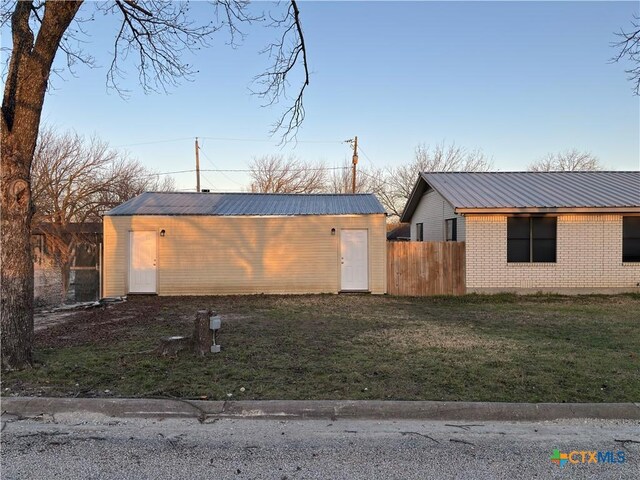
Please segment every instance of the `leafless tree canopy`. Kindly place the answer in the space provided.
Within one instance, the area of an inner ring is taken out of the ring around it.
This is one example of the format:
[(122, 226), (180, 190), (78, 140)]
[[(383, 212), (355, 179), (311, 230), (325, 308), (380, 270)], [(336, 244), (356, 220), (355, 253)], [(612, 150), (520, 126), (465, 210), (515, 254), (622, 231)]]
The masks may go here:
[(448, 145), (443, 142), (432, 147), (424, 144), (418, 145), (415, 150), (415, 156), (413, 162), (397, 167), (387, 168), (384, 175), (385, 181), (380, 187), (384, 189), (384, 194), (377, 193), (382, 204), (391, 216), (400, 216), (417, 180), (419, 172), (488, 171), (492, 169), (492, 161), (480, 150), (469, 150), (454, 143)]
[[(327, 193), (342, 194), (346, 194), (353, 193), (352, 172), (352, 164), (351, 160), (345, 160), (341, 167), (332, 170), (328, 178), (327, 189)], [(368, 169), (364, 168), (360, 165), (357, 171), (356, 180), (356, 186), (355, 193), (372, 193), (372, 176)]]
[(87, 139), (73, 132), (59, 134), (51, 128), (45, 128), (39, 138), (32, 166), (32, 183), (35, 211), (32, 225), (41, 227), (46, 231), (48, 246), (63, 274), (63, 291), (67, 288), (68, 271), (76, 246), (85, 239), (83, 231), (69, 226), (101, 221), (100, 216), (107, 210), (147, 190), (173, 190), (173, 178), (167, 177), (162, 181), (138, 162), (127, 158), (125, 154), (110, 148), (108, 144), (95, 136)]
[(295, 68), (301, 61), (303, 69), (298, 75), (297, 83), (301, 85), (293, 101), (282, 116), (275, 124), (272, 132), (276, 132), (282, 128), (285, 132), (284, 141), (290, 133), (295, 133), (304, 120), (305, 114), (303, 103), (303, 96), (310, 79), (306, 48), (300, 18), (300, 13), (296, 1), (291, 0), (287, 11), (279, 18), (271, 17), (271, 26), (280, 29), (283, 33), (278, 40), (268, 45), (261, 53), (267, 54), (272, 61), (272, 67), (265, 72), (255, 77), (254, 81), (258, 85), (258, 89), (253, 92), (265, 100), (267, 105), (272, 105), (276, 103), (282, 98), (288, 98), (287, 89), (290, 84), (290, 79), (296, 73)]
[(327, 170), (325, 165), (308, 163), (292, 157), (286, 158), (280, 155), (270, 155), (253, 159), (249, 167), (251, 180), (250, 191), (257, 193), (316, 193), (325, 191), (327, 182)]
[(597, 157), (588, 152), (582, 152), (576, 149), (572, 149), (563, 152), (546, 154), (546, 156), (530, 164), (527, 168), (530, 171), (538, 172), (561, 171), (593, 171), (602, 170), (602, 165)]
[(415, 150), (415, 159), (414, 166), (417, 166), (419, 171), (430, 172), (452, 172), (463, 171), (472, 172), (489, 171), (492, 167), (492, 161), (485, 156), (483, 152), (477, 149), (473, 150), (469, 150), (453, 143), (447, 145), (443, 142), (433, 147), (423, 144), (418, 145)]
[(628, 30), (622, 29), (616, 35), (618, 39), (613, 45), (619, 52), (612, 60), (615, 62), (619, 62), (626, 58), (632, 64), (626, 71), (629, 79), (633, 84), (633, 90), (635, 95), (640, 95), (640, 16), (635, 15), (631, 22), (631, 26)]
[[(382, 168), (365, 167), (358, 165), (356, 179), (356, 193), (374, 193), (390, 215), (391, 220), (400, 216), (417, 180), (420, 171), (490, 171), (493, 163), (480, 150), (468, 150), (453, 144), (440, 143), (434, 147), (423, 145), (416, 146), (415, 157), (412, 162), (398, 167)], [(252, 182), (249, 190), (255, 192), (285, 193), (311, 193), (315, 192), (340, 193), (352, 193), (352, 162), (346, 159), (342, 166), (334, 169), (328, 169), (323, 165), (308, 163), (295, 159), (274, 155), (257, 159), (250, 165)]]
[[(283, 140), (294, 137), (305, 116), (303, 96), (310, 79), (306, 49), (299, 9), (295, 0), (286, 3), (287, 7), (283, 10), (277, 6), (266, 14), (254, 14), (249, 11), (250, 0), (213, 0), (209, 16), (196, 18), (190, 13), (190, 1), (137, 0), (117, 0), (105, 2), (91, 2), (79, 9), (62, 35), (58, 48), (66, 55), (67, 66), (73, 73), (78, 63), (96, 67), (95, 59), (84, 47), (90, 35), (89, 25), (100, 15), (113, 15), (121, 19), (112, 47), (113, 55), (107, 71), (107, 85), (125, 98), (129, 93), (123, 86), (123, 81), (128, 75), (127, 61), (135, 61), (140, 86), (147, 92), (166, 92), (168, 88), (175, 87), (183, 79), (192, 79), (197, 72), (197, 67), (187, 62), (187, 55), (211, 46), (216, 35), (225, 34), (229, 45), (238, 46), (246, 36), (245, 27), (255, 24), (277, 30), (276, 39), (260, 52), (269, 56), (271, 66), (253, 79), (259, 87), (254, 93), (265, 100), (268, 106), (285, 100), (287, 107), (275, 123), (272, 133), (282, 131)], [(31, 13), (29, 21), (35, 31), (42, 27), (47, 0), (24, 1)], [(2, 24), (8, 22), (17, 2), (10, 0), (4, 0), (2, 4)], [(288, 98), (288, 89), (295, 76), (296, 92), (293, 98)]]
[[(79, 62), (92, 66), (95, 60), (82, 48), (90, 31), (88, 27), (97, 15), (113, 15), (121, 21), (114, 38), (113, 57), (108, 70), (107, 84), (123, 94), (122, 80), (128, 59), (136, 63), (139, 80), (145, 90), (162, 90), (193, 74), (196, 68), (188, 63), (188, 53), (210, 45), (217, 31), (226, 29), (232, 45), (243, 36), (242, 27), (257, 22), (280, 29), (283, 33), (270, 49), (274, 66), (265, 73), (263, 87), (258, 93), (272, 103), (286, 93), (285, 88), (292, 80), (301, 84), (292, 106), (285, 111), (275, 127), (284, 129), (283, 139), (295, 134), (304, 117), (302, 97), (309, 80), (306, 51), (298, 7), (295, 1), (285, 3), (287, 8), (283, 15), (253, 16), (249, 13), (247, 0), (214, 0), (210, 17), (202, 15), (198, 19), (189, 11), (190, 3), (155, 0), (116, 0), (105, 2), (34, 0), (2, 0), (1, 25), (10, 24), (11, 36), (4, 48), (9, 51), (0, 119), (1, 158), (0, 233), (1, 238), (0, 259), (1, 333), (2, 369), (22, 368), (32, 364), (33, 328), (33, 268), (30, 251), (30, 236), (33, 207), (31, 183), (31, 168), (38, 138), (43, 104), (56, 56), (60, 51), (66, 54), (67, 65), (71, 68)], [(292, 77), (293, 72), (302, 69), (302, 74)]]

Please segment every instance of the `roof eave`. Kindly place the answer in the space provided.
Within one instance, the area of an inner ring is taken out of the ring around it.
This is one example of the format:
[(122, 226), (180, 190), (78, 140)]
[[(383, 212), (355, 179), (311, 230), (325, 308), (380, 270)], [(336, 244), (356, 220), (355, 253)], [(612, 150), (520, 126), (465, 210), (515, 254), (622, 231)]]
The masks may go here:
[(417, 193), (423, 182), (426, 183), (419, 171), (418, 176), (408, 200), (401, 214), (399, 219), (401, 223), (409, 223), (412, 216), (423, 192), (419, 194)]
[(383, 216), (387, 216), (387, 212), (360, 212), (346, 213), (302, 213), (280, 214), (232, 213), (234, 214), (204, 213), (126, 213), (106, 214), (103, 216), (114, 217), (121, 217), (144, 216), (157, 217), (161, 216), (168, 217), (178, 216), (189, 217), (267, 217), (277, 218), (298, 217), (323, 216), (329, 216), (333, 217), (340, 216), (347, 216), (351, 217), (356, 216), (371, 216), (376, 215)]
[(456, 214), (495, 214), (544, 213), (549, 214), (572, 213), (598, 213), (602, 214), (611, 213), (640, 213), (640, 206), (629, 206), (627, 207), (555, 207), (551, 208), (547, 207), (535, 207), (513, 208), (502, 207), (488, 208), (466, 207), (459, 207), (454, 210)]
[[(426, 175), (430, 172), (419, 172), (419, 177), (415, 184), (408, 201), (400, 217), (400, 222), (406, 223), (410, 223), (413, 215), (418, 205), (423, 194), (430, 188), (436, 192), (453, 207), (454, 206), (450, 199), (431, 183), (427, 180)], [(420, 188), (423, 184), (426, 188)]]

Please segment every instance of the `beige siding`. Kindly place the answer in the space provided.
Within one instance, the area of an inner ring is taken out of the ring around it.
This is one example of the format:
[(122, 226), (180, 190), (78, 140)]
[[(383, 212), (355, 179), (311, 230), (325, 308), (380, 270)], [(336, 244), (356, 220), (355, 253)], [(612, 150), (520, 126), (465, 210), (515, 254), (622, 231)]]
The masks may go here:
[(557, 219), (557, 263), (507, 263), (507, 217), (503, 215), (467, 215), (466, 262), (467, 268), (466, 281), (468, 291), (505, 291), (509, 290), (536, 291), (640, 291), (637, 285), (640, 280), (640, 263), (622, 263), (622, 215), (583, 214), (579, 215), (560, 215)]
[(411, 240), (416, 242), (416, 223), (423, 223), (424, 241), (445, 241), (445, 219), (457, 218), (457, 241), (465, 241), (465, 218), (455, 214), (452, 206), (440, 194), (433, 190), (429, 190), (421, 199), (411, 219)]
[[(137, 216), (104, 218), (104, 293), (106, 297), (127, 294), (129, 234), (131, 230), (165, 230), (165, 237), (158, 237), (158, 295), (200, 295), (262, 293), (337, 293), (340, 289), (340, 229), (367, 229), (369, 233), (369, 286), (372, 293), (381, 294), (386, 292), (386, 227), (384, 214), (358, 216), (229, 217), (201, 216)], [(331, 228), (336, 228), (336, 235), (331, 235)]]

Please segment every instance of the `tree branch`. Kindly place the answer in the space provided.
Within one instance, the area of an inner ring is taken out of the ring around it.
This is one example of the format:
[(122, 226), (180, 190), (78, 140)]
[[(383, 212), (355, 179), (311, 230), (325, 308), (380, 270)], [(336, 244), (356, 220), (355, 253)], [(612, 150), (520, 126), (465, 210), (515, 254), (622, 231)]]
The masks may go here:
[[(254, 82), (262, 87), (252, 93), (266, 100), (264, 106), (270, 106), (275, 104), (283, 97), (287, 97), (287, 87), (289, 83), (289, 76), (302, 58), (303, 72), (300, 87), (293, 103), (280, 117), (271, 130), (272, 134), (284, 129), (282, 140), (284, 143), (288, 138), (295, 137), (305, 117), (305, 111), (303, 103), (304, 92), (310, 81), (306, 45), (301, 25), (299, 9), (295, 0), (291, 0), (289, 8), (282, 19), (273, 19), (272, 26), (278, 27), (289, 22), (289, 24), (278, 41), (267, 46), (261, 53), (268, 53), (269, 57), (273, 59), (273, 68), (266, 72), (254, 78)], [(290, 35), (294, 36), (293, 40), (289, 41)]]
[(615, 34), (620, 40), (612, 44), (613, 47), (618, 49), (618, 54), (610, 60), (615, 63), (620, 62), (626, 57), (632, 66), (624, 71), (628, 76), (628, 80), (634, 84), (633, 89), (635, 95), (640, 95), (640, 16), (635, 14), (631, 22), (632, 28), (628, 31), (622, 30)]

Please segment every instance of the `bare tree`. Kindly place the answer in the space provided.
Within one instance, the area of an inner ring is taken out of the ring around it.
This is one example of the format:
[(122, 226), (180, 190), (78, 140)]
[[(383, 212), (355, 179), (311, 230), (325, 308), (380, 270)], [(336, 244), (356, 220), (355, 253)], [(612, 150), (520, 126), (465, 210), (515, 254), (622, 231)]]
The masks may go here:
[(492, 167), (492, 161), (486, 157), (480, 149), (470, 150), (452, 143), (447, 145), (443, 142), (434, 147), (424, 144), (418, 145), (415, 150), (415, 157), (414, 166), (418, 167), (418, 171), (429, 172), (452, 172), (461, 171), (472, 172), (489, 171)]
[[(346, 194), (353, 193), (352, 166), (351, 160), (345, 160), (342, 166), (335, 169), (331, 172), (327, 186), (327, 192), (338, 194)], [(356, 175), (356, 186), (355, 193), (372, 193), (372, 176), (366, 169), (358, 168)]]
[(296, 132), (306, 116), (303, 104), (303, 97), (305, 89), (309, 84), (309, 72), (306, 48), (300, 20), (300, 13), (296, 1), (291, 0), (287, 11), (280, 17), (271, 17), (271, 26), (282, 29), (283, 33), (278, 40), (268, 45), (261, 53), (266, 54), (272, 59), (272, 68), (254, 78), (254, 82), (260, 86), (254, 93), (266, 100), (266, 105), (272, 105), (278, 102), (280, 98), (287, 98), (287, 88), (290, 83), (290, 78), (294, 72), (294, 68), (301, 59), (303, 70), (300, 75), (301, 85), (296, 95), (295, 100), (275, 124), (272, 133), (285, 128), (284, 142), (289, 133)]
[(110, 148), (107, 143), (95, 137), (88, 139), (71, 132), (60, 134), (49, 128), (45, 128), (39, 137), (32, 165), (31, 177), (34, 207), (33, 225), (38, 227), (46, 233), (47, 246), (61, 272), (63, 297), (68, 288), (70, 267), (78, 244), (88, 240), (83, 229), (74, 227), (101, 220), (100, 216), (107, 210), (148, 189), (172, 190), (173, 179), (168, 178), (161, 182), (146, 168), (136, 161), (128, 159), (123, 153)]
[[(22, 1), (3, 0), (0, 18), (3, 25), (9, 22), (11, 29), (11, 51), (7, 68), (1, 116), (1, 200), (0, 240), (1, 352), (3, 369), (21, 368), (32, 364), (33, 324), (33, 268), (30, 250), (30, 235), (33, 206), (30, 172), (38, 136), (42, 108), (56, 54), (62, 52), (70, 69), (77, 61), (92, 66), (94, 60), (81, 49), (88, 25), (96, 14), (115, 14), (122, 20), (113, 45), (113, 60), (108, 71), (107, 83), (122, 93), (120, 81), (124, 75), (123, 62), (127, 59), (136, 60), (139, 80), (145, 90), (162, 90), (195, 73), (183, 54), (208, 46), (219, 29), (226, 29), (233, 42), (243, 35), (239, 25), (262, 21), (263, 17), (250, 15), (247, 0), (219, 0), (213, 2), (215, 8), (210, 19), (199, 20), (189, 16), (189, 3), (155, 0), (116, 0), (112, 2), (88, 2), (83, 6), (83, 1), (26, 0)], [(260, 93), (266, 98), (278, 98), (289, 81), (289, 75), (300, 62), (304, 67), (300, 92), (292, 108), (287, 110), (279, 123), (285, 130), (285, 136), (294, 132), (304, 117), (302, 94), (309, 81), (305, 47), (297, 4), (293, 1), (275, 25), (285, 31), (275, 45), (282, 44), (282, 55), (273, 57), (275, 65), (266, 78), (271, 79)]]
[(535, 172), (564, 171), (593, 171), (602, 170), (602, 165), (599, 159), (595, 156), (588, 152), (581, 152), (576, 149), (573, 149), (562, 152), (556, 153), (549, 153), (544, 157), (528, 165), (527, 170)]
[(144, 192), (149, 191), (166, 192), (175, 190), (175, 182), (173, 177), (157, 174), (146, 167), (136, 160), (132, 160), (125, 154), (118, 152), (117, 158), (107, 166), (106, 172), (103, 177), (109, 185), (109, 188), (101, 192), (99, 202), (103, 212), (120, 204)]
[(325, 166), (321, 164), (314, 164), (302, 161), (293, 157), (286, 158), (280, 155), (269, 155), (253, 159), (249, 167), (252, 181), (249, 188), (251, 192), (262, 193), (317, 193), (325, 190), (327, 181), (327, 171)]
[(395, 224), (399, 219), (399, 213), (402, 207), (398, 210), (397, 205), (400, 203), (397, 198), (397, 194), (393, 187), (394, 184), (388, 173), (388, 169), (376, 168), (377, 169), (365, 170), (364, 174), (369, 177), (367, 188), (369, 192), (374, 193), (389, 215), (388, 221)]
[(631, 67), (624, 71), (628, 74), (628, 78), (633, 84), (633, 90), (635, 95), (640, 95), (640, 15), (635, 14), (631, 22), (631, 27), (627, 30), (622, 29), (616, 34), (618, 41), (613, 43), (613, 46), (618, 49), (618, 54), (611, 60), (618, 62), (625, 58), (631, 63)]
[(492, 161), (480, 150), (469, 150), (454, 143), (448, 145), (443, 142), (432, 147), (424, 144), (418, 145), (415, 150), (415, 157), (411, 163), (386, 169), (383, 182), (378, 190), (384, 189), (384, 194), (378, 193), (378, 198), (391, 216), (400, 216), (404, 207), (410, 196), (420, 172), (442, 172), (465, 171), (471, 172), (488, 171), (492, 169)]

